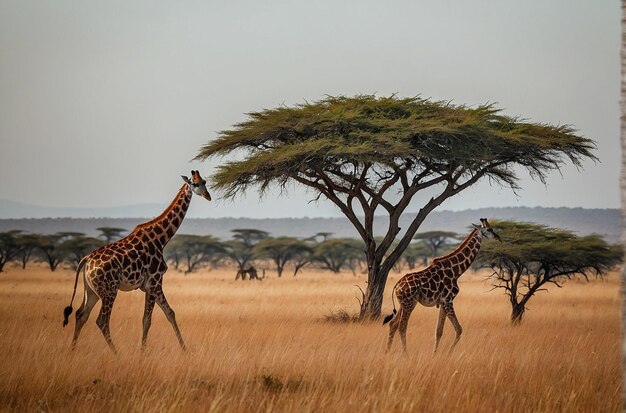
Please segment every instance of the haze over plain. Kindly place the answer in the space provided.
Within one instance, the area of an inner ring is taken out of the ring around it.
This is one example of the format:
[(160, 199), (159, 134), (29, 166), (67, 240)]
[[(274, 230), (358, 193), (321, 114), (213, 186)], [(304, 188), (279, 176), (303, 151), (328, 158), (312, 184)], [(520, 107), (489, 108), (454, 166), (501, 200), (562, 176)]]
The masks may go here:
[[(166, 205), (181, 184), (179, 176), (194, 168), (209, 176), (216, 161), (201, 164), (189, 161), (200, 147), (219, 132), (244, 119), (246, 112), (342, 94), (419, 95), (471, 105), (494, 101), (508, 115), (518, 115), (535, 122), (573, 125), (584, 135), (597, 141), (600, 163), (587, 162), (583, 172), (569, 166), (551, 176), (547, 186), (525, 178), (518, 194), (484, 183), (443, 204), (441, 209), (461, 210), (497, 206), (524, 206), (618, 208), (619, 4), (613, 2), (561, 1), (547, 2), (490, 1), (470, 4), (432, 1), (361, 2), (359, 7), (333, 2), (243, 2), (231, 3), (119, 1), (105, 3), (4, 1), (0, 7), (0, 199), (45, 206), (93, 208), (152, 203)], [(262, 217), (340, 216), (338, 209), (326, 202), (308, 203), (315, 195), (296, 189), (279, 198), (277, 190), (259, 203), (255, 192), (233, 202), (191, 205), (190, 217)]]

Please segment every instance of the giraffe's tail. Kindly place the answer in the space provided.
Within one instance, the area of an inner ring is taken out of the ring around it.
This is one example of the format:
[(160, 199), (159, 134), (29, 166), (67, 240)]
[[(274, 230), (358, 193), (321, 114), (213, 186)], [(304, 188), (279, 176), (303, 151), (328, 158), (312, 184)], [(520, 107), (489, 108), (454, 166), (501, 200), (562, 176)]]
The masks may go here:
[(72, 298), (69, 306), (65, 307), (64, 311), (64, 315), (63, 326), (64, 328), (69, 322), (69, 316), (72, 314), (73, 310), (72, 304), (75, 297), (76, 289), (77, 289), (78, 277), (80, 272), (87, 261), (87, 256), (85, 256), (79, 263), (76, 271), (74, 288)]
[(393, 309), (392, 313), (386, 316), (383, 321), (383, 325), (384, 325), (391, 321), (397, 313), (397, 310), (396, 310), (394, 297), (395, 293), (395, 285), (392, 291), (392, 297)]

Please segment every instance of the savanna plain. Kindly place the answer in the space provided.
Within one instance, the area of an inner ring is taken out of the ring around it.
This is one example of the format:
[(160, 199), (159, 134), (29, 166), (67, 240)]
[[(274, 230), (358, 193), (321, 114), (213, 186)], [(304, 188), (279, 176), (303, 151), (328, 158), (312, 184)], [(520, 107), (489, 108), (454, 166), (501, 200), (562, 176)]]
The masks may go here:
[[(0, 276), (0, 411), (100, 412), (104, 411), (295, 412), (610, 412), (620, 411), (620, 315), (618, 274), (614, 273), (602, 280), (589, 283), (568, 281), (561, 290), (554, 286), (532, 299), (522, 325), (510, 325), (508, 302), (501, 290), (491, 291), (483, 273), (466, 273), (460, 280), (461, 291), (455, 302), (456, 312), (465, 332), (453, 352), (448, 350), (455, 333), (447, 322), (439, 352), (432, 354), (438, 309), (417, 306), (408, 327), (408, 354), (403, 354), (398, 335), (390, 354), (385, 353), (388, 327), (377, 323), (330, 322), (343, 312), (356, 313), (360, 294), (354, 284), (365, 285), (365, 277), (308, 270), (294, 278), (288, 273), (280, 279), (270, 272), (264, 281), (234, 281), (235, 270), (214, 270), (186, 276), (171, 270), (166, 275), (164, 288), (189, 349), (183, 353), (164, 314), (156, 307), (146, 352), (140, 349), (144, 295), (139, 291), (117, 294), (110, 327), (119, 354), (111, 353), (95, 323), (99, 303), (82, 332), (76, 351), (70, 351), (75, 315), (65, 329), (61, 328), (62, 312), (71, 297), (74, 278), (72, 270), (49, 271), (41, 266), (24, 270), (11, 268)], [(392, 274), (385, 295), (383, 314), (391, 311), (390, 289), (402, 274)], [(80, 280), (74, 307), (80, 306), (83, 288)]]

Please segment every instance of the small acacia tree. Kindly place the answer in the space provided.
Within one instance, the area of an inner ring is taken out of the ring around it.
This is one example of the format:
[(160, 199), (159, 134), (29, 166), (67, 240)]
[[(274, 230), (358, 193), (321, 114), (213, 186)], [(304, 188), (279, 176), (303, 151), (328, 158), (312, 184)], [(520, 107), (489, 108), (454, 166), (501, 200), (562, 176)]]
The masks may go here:
[(329, 270), (335, 273), (339, 273), (345, 267), (350, 269), (354, 274), (356, 265), (362, 256), (363, 244), (358, 240), (347, 238), (339, 238), (337, 239), (331, 239), (318, 243), (313, 249), (313, 259), (317, 262), (321, 264), (322, 268)]
[(420, 241), (410, 243), (403, 253), (403, 257), (407, 264), (409, 270), (414, 270), (419, 260), (424, 264), (432, 253), (430, 247), (422, 240), (418, 240)]
[[(82, 234), (76, 233), (72, 233), (72, 235), (63, 237), (63, 241), (59, 244), (59, 248), (62, 254), (73, 269), (76, 269), (83, 257), (103, 245), (105, 243), (100, 239), (91, 237), (87, 237)], [(62, 234), (68, 234), (67, 232)]]
[(22, 232), (18, 230), (11, 230), (13, 231), (4, 232), (0, 233), (0, 272), (3, 272), (5, 264), (10, 261), (16, 257), (20, 251), (21, 248), (18, 241), (19, 235)]
[[(201, 148), (196, 158), (200, 160), (231, 154), (235, 156), (220, 165), (212, 178), (213, 188), (232, 198), (252, 187), (258, 187), (262, 193), (276, 184), (284, 190), (292, 181), (312, 189), (335, 204), (349, 220), (363, 240), (368, 271), (368, 283), (360, 314), (361, 319), (374, 319), (380, 316), (384, 289), (389, 271), (399, 259), (428, 214), (443, 202), (483, 179), (514, 188), (518, 182), (515, 167), (526, 170), (535, 178), (544, 181), (548, 172), (557, 169), (567, 160), (580, 167), (585, 158), (593, 158), (594, 141), (577, 135), (571, 126), (535, 124), (502, 114), (490, 104), (473, 108), (419, 98), (379, 97), (366, 95), (351, 97), (328, 97), (320, 101), (250, 113), (248, 119), (225, 131)], [(382, 208), (389, 223), (381, 241), (375, 241), (374, 222)], [(420, 210), (402, 233), (398, 221), (409, 205)], [(421, 204), (410, 203), (420, 191), (428, 191)]]
[(415, 240), (423, 240), (430, 250), (433, 257), (439, 256), (440, 250), (443, 247), (447, 244), (449, 240), (457, 238), (458, 236), (455, 232), (445, 231), (428, 231), (417, 233), (414, 237)]
[(524, 223), (512, 221), (493, 221), (492, 226), (497, 227), (502, 239), (502, 243), (484, 243), (476, 262), (494, 269), (492, 274), (493, 288), (503, 288), (511, 303), (511, 319), (513, 323), (520, 323), (527, 308), (527, 304), (537, 291), (544, 291), (548, 283), (561, 287), (564, 280), (579, 277), (589, 280), (589, 276), (601, 276), (621, 262), (622, 254), (621, 247), (607, 243), (598, 235), (578, 236), (568, 230), (552, 228), (532, 223)]
[[(258, 242), (253, 248), (254, 255), (263, 258), (268, 258), (272, 260), (276, 266), (278, 278), (282, 277), (283, 271), (286, 264), (291, 261), (296, 261), (296, 268), (294, 272), (294, 276), (304, 264), (301, 262), (305, 251), (310, 248), (301, 240), (291, 237), (267, 237)], [(298, 264), (300, 264), (300, 268), (297, 268)]]
[(47, 263), (51, 271), (55, 271), (58, 266), (67, 255), (67, 251), (61, 247), (63, 237), (60, 232), (56, 234), (44, 235), (40, 235), (37, 241), (37, 249), (42, 260)]
[(255, 256), (254, 250), (254, 246), (262, 240), (268, 237), (269, 233), (265, 231), (254, 229), (234, 229), (231, 231), (233, 234), (232, 239), (223, 243), (224, 251), (225, 255), (238, 264), (238, 269), (243, 269), (247, 266), (249, 262), (253, 260)]
[(28, 263), (33, 257), (33, 253), (38, 246), (39, 234), (26, 233), (28, 234), (19, 234), (17, 238), (17, 243), (19, 247), (19, 252), (16, 258), (20, 262), (22, 269), (25, 269)]
[(211, 236), (206, 236), (183, 234), (175, 235), (165, 248), (164, 253), (168, 260), (174, 263), (174, 267), (178, 270), (182, 260), (184, 266), (184, 274), (188, 274), (194, 272), (201, 266), (212, 262), (215, 263), (218, 259), (222, 257), (225, 250), (223, 244), (217, 239)]
[(113, 227), (100, 227), (96, 228), (100, 233), (100, 237), (104, 238), (106, 245), (112, 242), (120, 239), (127, 230), (123, 228)]

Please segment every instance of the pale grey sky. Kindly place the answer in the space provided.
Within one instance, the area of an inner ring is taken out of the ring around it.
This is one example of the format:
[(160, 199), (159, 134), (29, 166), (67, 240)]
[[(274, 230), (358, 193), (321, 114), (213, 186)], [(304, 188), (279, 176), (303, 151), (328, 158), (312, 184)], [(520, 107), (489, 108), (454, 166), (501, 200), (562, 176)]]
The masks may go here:
[[(510, 191), (483, 184), (445, 203), (440, 209), (464, 209), (491, 206), (554, 206), (614, 208), (619, 206), (618, 179), (620, 153), (618, 130), (620, 9), (617, 1), (397, 1), (340, 2), (336, 1), (59, 1), (0, 0), (0, 198), (40, 205), (63, 207), (102, 207), (154, 202), (167, 204), (182, 183), (179, 176), (194, 168), (209, 176), (215, 163), (190, 163), (200, 146), (224, 129), (245, 118), (243, 113), (284, 104), (289, 105), (330, 95), (367, 93), (427, 96), (471, 105), (495, 101), (507, 113), (539, 122), (571, 124), (598, 143), (599, 164), (587, 163), (583, 172), (569, 166), (550, 177), (547, 187), (526, 178), (517, 197)], [(289, 197), (269, 197), (259, 204), (256, 193), (234, 202), (191, 205), (193, 216), (238, 216), (259, 217), (340, 215), (332, 205), (307, 203), (313, 195), (294, 190)]]

